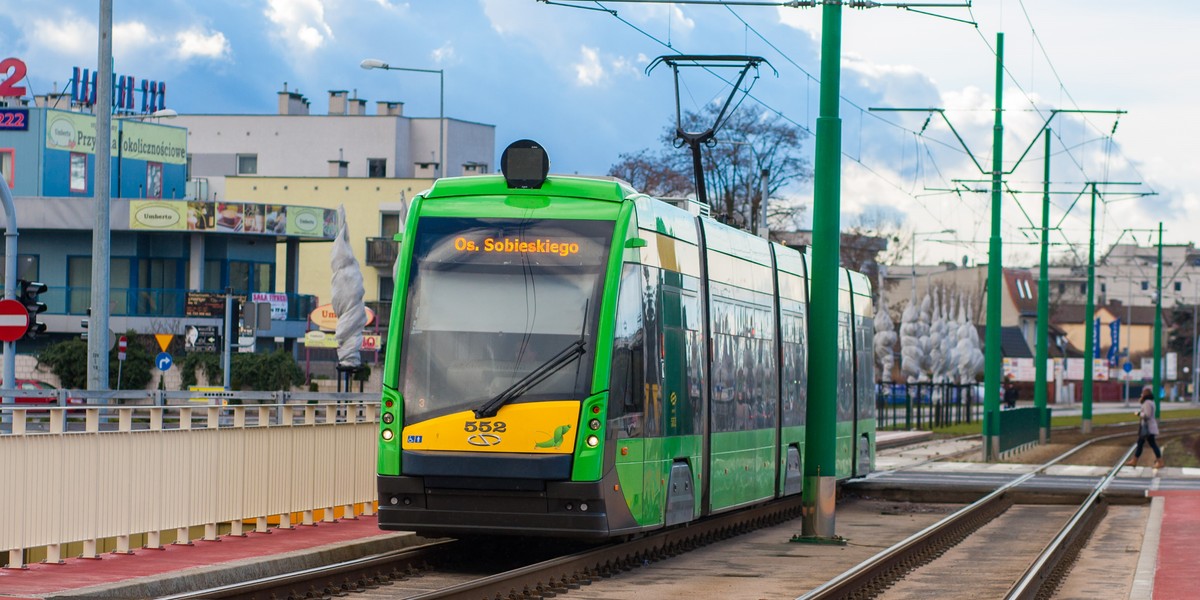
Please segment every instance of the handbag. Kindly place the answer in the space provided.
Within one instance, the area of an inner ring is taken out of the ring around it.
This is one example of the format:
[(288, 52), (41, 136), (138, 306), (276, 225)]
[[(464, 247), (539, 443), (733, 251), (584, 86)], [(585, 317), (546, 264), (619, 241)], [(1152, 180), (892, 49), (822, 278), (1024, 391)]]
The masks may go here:
[(1148, 420), (1144, 418), (1140, 419), (1139, 431), (1138, 433), (1139, 439), (1147, 437), (1149, 435), (1149, 431)]

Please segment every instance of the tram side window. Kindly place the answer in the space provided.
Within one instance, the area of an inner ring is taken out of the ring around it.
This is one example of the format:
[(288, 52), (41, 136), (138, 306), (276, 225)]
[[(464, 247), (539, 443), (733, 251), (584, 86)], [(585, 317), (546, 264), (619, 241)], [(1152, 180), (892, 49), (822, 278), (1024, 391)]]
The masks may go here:
[(874, 418), (875, 414), (875, 404), (872, 392), (874, 388), (873, 321), (868, 318), (857, 316), (858, 322), (856, 330), (859, 334), (858, 387), (858, 419)]
[(807, 367), (805, 327), (803, 314), (799, 312), (784, 312), (782, 316), (783, 334), (783, 362), (781, 373), (784, 382), (783, 391), (783, 426), (804, 425), (806, 416)]
[(643, 318), (642, 298), (644, 283), (640, 265), (625, 264), (620, 284), (615, 322), (613, 355), (611, 370), (609, 411), (610, 431), (615, 431), (618, 437), (640, 437), (643, 432), (643, 414), (644, 348), (645, 328)]
[(837, 420), (842, 421), (854, 419), (853, 404), (853, 356), (850, 314), (846, 312), (839, 312), (838, 353), (838, 401)]

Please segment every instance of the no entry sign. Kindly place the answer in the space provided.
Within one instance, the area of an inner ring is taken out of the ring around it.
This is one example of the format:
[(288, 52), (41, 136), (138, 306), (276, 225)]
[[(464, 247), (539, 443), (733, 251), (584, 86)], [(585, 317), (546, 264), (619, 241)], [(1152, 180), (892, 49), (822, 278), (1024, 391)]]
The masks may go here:
[(27, 308), (20, 302), (13, 299), (0, 300), (0, 341), (13, 342), (23, 337), (28, 328), (29, 318)]

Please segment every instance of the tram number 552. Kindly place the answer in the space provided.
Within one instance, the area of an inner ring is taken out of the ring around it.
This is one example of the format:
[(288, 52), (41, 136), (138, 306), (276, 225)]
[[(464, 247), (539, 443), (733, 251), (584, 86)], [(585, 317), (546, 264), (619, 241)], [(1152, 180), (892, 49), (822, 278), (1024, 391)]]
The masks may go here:
[(464, 431), (470, 433), (476, 432), (485, 433), (501, 433), (506, 432), (506, 423), (502, 421), (466, 421), (464, 427)]

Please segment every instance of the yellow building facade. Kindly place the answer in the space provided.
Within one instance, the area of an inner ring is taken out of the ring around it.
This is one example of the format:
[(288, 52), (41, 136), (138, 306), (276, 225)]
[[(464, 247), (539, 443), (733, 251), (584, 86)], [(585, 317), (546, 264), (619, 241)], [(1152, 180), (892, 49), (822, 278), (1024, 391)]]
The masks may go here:
[[(344, 205), (349, 237), (354, 254), (362, 268), (366, 303), (378, 312), (380, 304), (385, 310), (390, 305), (392, 285), (392, 269), (396, 248), (391, 236), (403, 227), (402, 219), (411, 197), (431, 187), (433, 179), (352, 178), (348, 177), (227, 177), (226, 182), (226, 197), (231, 201), (284, 203), (335, 209)], [(332, 271), (330, 264), (331, 243), (300, 243), (298, 253), (298, 293), (318, 296), (319, 304), (327, 304), (332, 297), (331, 289)], [(277, 245), (277, 265), (285, 264), (286, 245)], [(279, 268), (276, 273), (276, 289), (283, 290), (286, 276)]]

